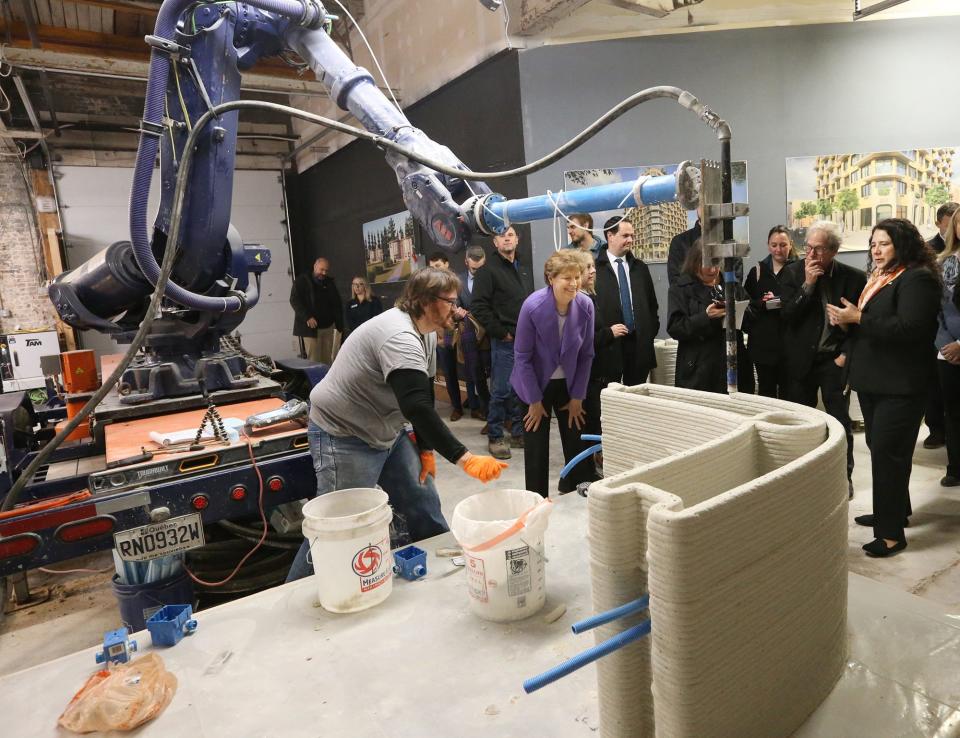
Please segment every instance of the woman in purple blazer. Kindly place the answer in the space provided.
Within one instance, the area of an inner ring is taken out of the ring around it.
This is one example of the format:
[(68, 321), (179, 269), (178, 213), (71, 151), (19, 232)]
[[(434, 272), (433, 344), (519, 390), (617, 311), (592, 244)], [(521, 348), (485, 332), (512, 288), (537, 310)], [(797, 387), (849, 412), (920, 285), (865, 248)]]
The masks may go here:
[[(525, 480), (527, 489), (548, 497), (550, 417), (557, 414), (565, 462), (571, 460), (583, 447), (579, 437), (585, 418), (583, 406), (593, 357), (594, 308), (590, 299), (580, 292), (581, 265), (576, 255), (565, 250), (550, 255), (544, 266), (544, 277), (548, 286), (531, 294), (524, 302), (519, 315), (514, 346), (514, 365), (510, 381), (520, 399), (529, 406), (524, 421)], [(586, 466), (581, 464), (567, 478), (560, 481), (560, 492), (572, 491), (581, 482), (594, 480)]]

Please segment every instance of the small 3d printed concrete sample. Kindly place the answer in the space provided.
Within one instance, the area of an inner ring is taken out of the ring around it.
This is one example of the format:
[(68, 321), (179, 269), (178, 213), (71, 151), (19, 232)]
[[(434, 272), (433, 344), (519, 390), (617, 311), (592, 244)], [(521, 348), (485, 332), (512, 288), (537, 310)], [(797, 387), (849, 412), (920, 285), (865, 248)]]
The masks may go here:
[[(605, 611), (650, 593), (651, 636), (597, 662), (602, 736), (642, 736), (706, 738), (710, 736), (765, 737), (791, 735), (829, 694), (844, 669), (846, 648), (847, 566), (847, 505), (846, 442), (841, 424), (822, 412), (788, 402), (739, 393), (732, 396), (647, 384), (628, 388), (614, 383), (602, 393), (604, 467), (608, 477), (590, 487), (588, 503), (591, 577), (595, 612)], [(638, 623), (646, 613), (596, 629), (598, 642)]]

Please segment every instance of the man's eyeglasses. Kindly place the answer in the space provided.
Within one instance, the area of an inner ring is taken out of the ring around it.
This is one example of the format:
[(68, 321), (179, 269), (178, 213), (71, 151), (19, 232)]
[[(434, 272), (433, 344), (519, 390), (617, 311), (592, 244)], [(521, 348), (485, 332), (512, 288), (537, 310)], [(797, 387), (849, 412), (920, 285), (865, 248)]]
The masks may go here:
[(448, 298), (441, 296), (437, 296), (437, 299), (444, 301), (450, 305), (455, 307), (457, 304), (457, 298)]

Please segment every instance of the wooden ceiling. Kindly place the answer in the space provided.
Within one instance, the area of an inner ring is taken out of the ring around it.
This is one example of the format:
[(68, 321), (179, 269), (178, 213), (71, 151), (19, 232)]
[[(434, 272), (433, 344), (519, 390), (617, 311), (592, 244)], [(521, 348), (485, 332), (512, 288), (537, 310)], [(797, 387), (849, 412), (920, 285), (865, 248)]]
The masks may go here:
[[(79, 155), (79, 150), (113, 152), (110, 162), (128, 160), (136, 148), (136, 128), (141, 118), (149, 51), (143, 36), (152, 34), (161, 0), (0, 0), (0, 73), (12, 66), (12, 74), (0, 77), (0, 88), (10, 101), (10, 110), (0, 116), (0, 141), (21, 140), (20, 151), (43, 134), (44, 143), (59, 161), (90, 160), (90, 154)], [(257, 111), (240, 111), (242, 141), (237, 145), (242, 166), (275, 168), (298, 141), (287, 116)], [(327, 96), (311, 71), (305, 74), (277, 58), (260, 61), (252, 74), (244, 74), (242, 97), (290, 104), (289, 95)], [(336, 24), (333, 35), (349, 49), (349, 36), (343, 23)], [(348, 6), (355, 15), (363, 16), (363, 0), (349, 0)]]

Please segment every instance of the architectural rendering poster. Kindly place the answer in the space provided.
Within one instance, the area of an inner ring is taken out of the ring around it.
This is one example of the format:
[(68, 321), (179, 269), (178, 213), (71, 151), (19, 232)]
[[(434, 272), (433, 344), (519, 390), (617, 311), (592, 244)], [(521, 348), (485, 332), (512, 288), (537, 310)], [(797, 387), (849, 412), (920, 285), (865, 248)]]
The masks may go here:
[(426, 264), (416, 245), (416, 225), (413, 217), (407, 210), (399, 213), (365, 223), (362, 228), (366, 260), (367, 278), (371, 285), (406, 281), (414, 271)]
[(954, 166), (955, 148), (937, 148), (786, 158), (787, 225), (793, 233), (795, 245), (802, 249), (808, 225), (818, 220), (829, 220), (839, 225), (843, 239), (842, 250), (851, 251), (867, 250), (871, 228), (883, 218), (896, 217), (911, 220), (927, 239), (936, 233), (935, 214), (939, 206), (948, 201), (960, 199), (960, 178)]
[[(670, 243), (675, 235), (692, 227), (697, 219), (696, 211), (685, 211), (679, 203), (671, 202), (662, 204), (626, 209), (626, 218), (633, 224), (635, 232), (634, 255), (649, 263), (666, 262)], [(564, 172), (564, 188), (570, 190), (599, 185), (633, 181), (642, 176), (654, 176), (672, 174), (677, 170), (677, 164), (601, 169), (573, 170)], [(739, 161), (732, 164), (733, 184), (733, 198), (735, 202), (747, 202), (747, 171), (746, 162)], [(602, 228), (608, 218), (624, 214), (623, 209), (591, 213), (594, 220), (594, 236), (603, 239)], [(749, 242), (748, 218), (744, 217), (734, 220), (734, 235), (737, 241)], [(563, 237), (566, 243), (565, 230)]]

